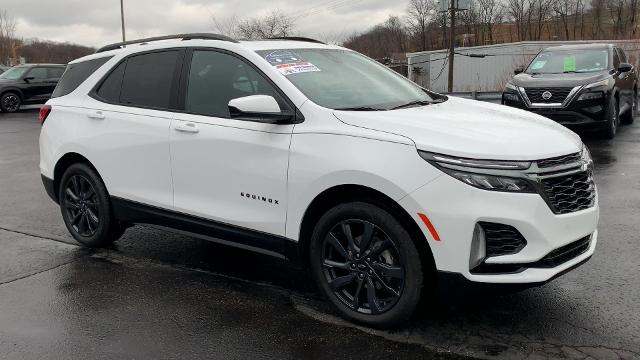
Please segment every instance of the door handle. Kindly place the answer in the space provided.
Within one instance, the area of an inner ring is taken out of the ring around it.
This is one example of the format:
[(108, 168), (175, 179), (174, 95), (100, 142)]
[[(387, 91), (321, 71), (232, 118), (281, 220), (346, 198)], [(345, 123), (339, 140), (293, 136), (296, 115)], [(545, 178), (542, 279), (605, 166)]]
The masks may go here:
[(105, 119), (105, 117), (104, 113), (100, 110), (94, 110), (96, 111), (91, 111), (87, 113), (87, 116), (92, 119), (95, 119), (100, 120)]
[(197, 133), (200, 131), (199, 130), (196, 124), (191, 122), (180, 122), (174, 129), (179, 132), (190, 133)]

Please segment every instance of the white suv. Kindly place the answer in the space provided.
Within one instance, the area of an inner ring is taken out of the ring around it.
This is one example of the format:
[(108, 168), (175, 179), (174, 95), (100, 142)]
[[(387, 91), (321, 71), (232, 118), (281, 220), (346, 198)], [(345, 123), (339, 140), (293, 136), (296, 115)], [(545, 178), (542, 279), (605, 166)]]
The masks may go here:
[(586, 261), (596, 250), (598, 209), (590, 154), (576, 134), (543, 117), (513, 108), (444, 96), (425, 90), (383, 66), (351, 50), (301, 38), (241, 42), (216, 34), (183, 34), (105, 46), (96, 53), (70, 63), (51, 100), (41, 109), (40, 166), (45, 189), (60, 206), (65, 224), (75, 239), (86, 246), (104, 246), (119, 238), (127, 227), (137, 223), (153, 224), (286, 259), (309, 268), (323, 292), (344, 316), (370, 326), (391, 326), (410, 317), (426, 290), (449, 286), (450, 282), (538, 285)]

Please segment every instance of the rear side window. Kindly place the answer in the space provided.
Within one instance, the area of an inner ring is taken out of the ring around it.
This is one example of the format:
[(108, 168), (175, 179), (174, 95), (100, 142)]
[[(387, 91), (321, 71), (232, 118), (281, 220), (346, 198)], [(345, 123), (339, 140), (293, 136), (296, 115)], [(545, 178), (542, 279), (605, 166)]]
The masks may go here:
[(123, 77), (126, 66), (126, 61), (119, 64), (105, 79), (96, 93), (98, 97), (110, 103), (119, 103), (120, 95), (122, 84)]
[(175, 70), (178, 59), (179, 51), (165, 51), (163, 52), (156, 52), (133, 56), (128, 59), (122, 82), (122, 88), (120, 94), (120, 103), (133, 106), (159, 108), (165, 109), (169, 107)]
[(61, 78), (65, 70), (64, 68), (60, 67), (50, 67), (52, 68), (48, 68), (48, 77), (52, 79)]
[(52, 98), (63, 96), (68, 94), (73, 91), (92, 74), (107, 61), (112, 57), (105, 57), (68, 65), (66, 69), (58, 68), (50, 68), (50, 78), (57, 78), (61, 77), (52, 95)]

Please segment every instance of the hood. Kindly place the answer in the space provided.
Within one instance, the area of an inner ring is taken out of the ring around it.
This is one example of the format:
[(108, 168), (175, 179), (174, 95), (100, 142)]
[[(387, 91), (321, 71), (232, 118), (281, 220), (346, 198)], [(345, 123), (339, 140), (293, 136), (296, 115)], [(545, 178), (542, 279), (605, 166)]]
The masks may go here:
[(572, 87), (590, 84), (607, 78), (611, 76), (607, 71), (600, 71), (602, 72), (579, 73), (547, 74), (536, 74), (534, 75), (523, 73), (514, 76), (511, 82), (514, 85), (526, 88), (533, 87)]
[(387, 111), (334, 111), (337, 118), (347, 124), (400, 135), (412, 140), (419, 150), (470, 158), (500, 160), (535, 160), (564, 155), (581, 151), (582, 142), (578, 135), (558, 124), (544, 117), (522, 110), (495, 104), (452, 97), (442, 103), (418, 107)]

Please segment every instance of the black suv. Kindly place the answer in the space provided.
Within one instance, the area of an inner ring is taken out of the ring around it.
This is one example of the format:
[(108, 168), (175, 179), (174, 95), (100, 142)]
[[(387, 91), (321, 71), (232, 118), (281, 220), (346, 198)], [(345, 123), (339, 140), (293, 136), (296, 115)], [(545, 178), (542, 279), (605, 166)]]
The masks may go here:
[(514, 77), (506, 86), (502, 96), (502, 104), (531, 111), (570, 127), (589, 126), (597, 128), (605, 138), (613, 138), (621, 121), (625, 123), (632, 123), (637, 106), (637, 79), (634, 66), (628, 63), (624, 51), (615, 45), (607, 44), (582, 44), (550, 47), (538, 53), (525, 70), (516, 68)]
[(60, 78), (65, 70), (65, 65), (53, 64), (26, 64), (13, 67), (0, 74), (0, 109), (4, 112), (13, 112), (18, 111), (21, 105), (38, 104), (45, 103), (50, 97)]

